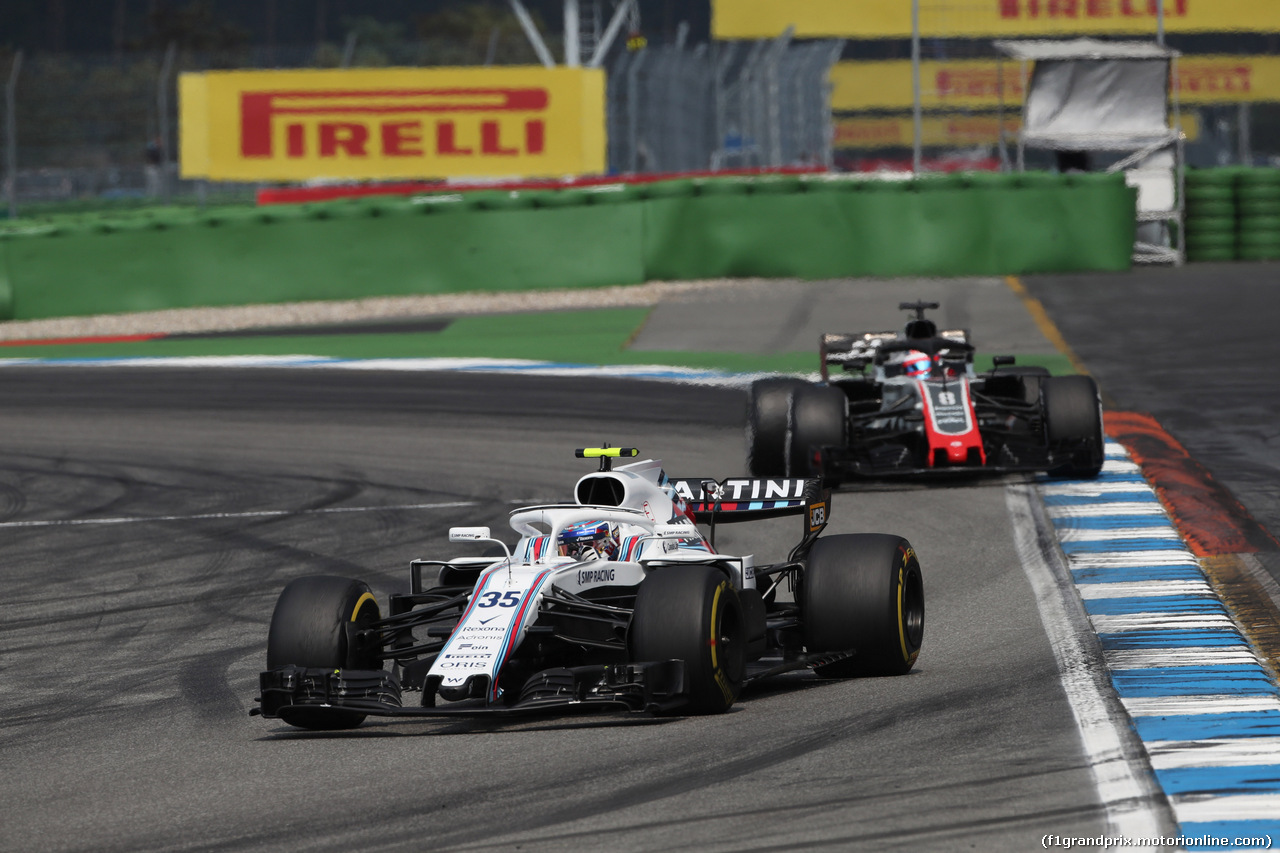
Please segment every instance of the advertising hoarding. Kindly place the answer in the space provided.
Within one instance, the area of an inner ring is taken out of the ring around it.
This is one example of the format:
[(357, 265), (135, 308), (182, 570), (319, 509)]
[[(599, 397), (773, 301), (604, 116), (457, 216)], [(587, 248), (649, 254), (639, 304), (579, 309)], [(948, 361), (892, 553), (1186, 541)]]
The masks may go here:
[[(1200, 105), (1280, 101), (1280, 57), (1272, 56), (1184, 56), (1178, 60), (1179, 98), (1184, 105)], [(985, 60), (923, 61), (921, 65), (921, 97), (924, 110), (977, 110), (998, 108), (1000, 101), (1000, 77), (1003, 73), (1004, 104), (1019, 106), (1023, 99), (1021, 62)], [(909, 60), (849, 61), (837, 63), (831, 70), (833, 111), (839, 112), (910, 109), (913, 105), (911, 64)]]
[[(1042, 37), (1054, 38), (1099, 35), (1154, 35), (1157, 28), (1157, 0), (921, 0), (920, 21), (922, 36), (961, 38)], [(771, 39), (794, 25), (796, 38), (837, 37), (867, 39), (910, 37), (912, 33), (910, 0), (713, 0), (712, 31), (714, 39)], [(1166, 32), (1280, 32), (1280, 4), (1272, 0), (1164, 0)]]
[(182, 177), (238, 181), (299, 181), (315, 179), (382, 179), (480, 177), (550, 177), (596, 173), (605, 171), (605, 77), (600, 69), (509, 67), (485, 68), (235, 71), (182, 74), (179, 82)]

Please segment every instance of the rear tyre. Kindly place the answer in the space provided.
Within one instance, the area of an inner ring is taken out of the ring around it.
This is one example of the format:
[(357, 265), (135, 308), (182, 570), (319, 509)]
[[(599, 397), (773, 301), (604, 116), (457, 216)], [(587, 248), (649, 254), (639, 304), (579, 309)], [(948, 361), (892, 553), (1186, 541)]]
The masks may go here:
[[(290, 582), (279, 596), (272, 618), (268, 637), (267, 670), (290, 666), (336, 669), (381, 669), (381, 661), (375, 649), (360, 651), (349, 647), (346, 626), (350, 623), (365, 625), (381, 618), (377, 602), (365, 582), (332, 576), (306, 576)], [(281, 718), (288, 724), (308, 729), (329, 730), (357, 727), (365, 718), (365, 714), (324, 708), (288, 707), (281, 710)]]
[(796, 389), (806, 387), (807, 383), (801, 380), (785, 378), (772, 378), (753, 381), (748, 395), (746, 436), (748, 472), (757, 477), (779, 477), (785, 475), (787, 422), (791, 395)]
[(745, 674), (747, 635), (744, 613), (739, 597), (724, 574), (711, 566), (675, 567), (656, 570), (640, 584), (629, 634), (630, 653), (633, 661), (663, 661), (677, 659), (684, 661), (688, 694), (687, 703), (674, 711), (678, 713), (703, 714), (722, 713), (730, 707), (739, 695)]
[(1103, 422), (1100, 395), (1096, 384), (1090, 376), (1070, 376), (1052, 377), (1042, 384), (1042, 395), (1048, 439), (1053, 448), (1073, 448), (1069, 462), (1049, 471), (1053, 475), (1087, 479), (1098, 477), (1104, 462)]
[(846, 445), (847, 399), (840, 389), (827, 386), (808, 386), (793, 392), (787, 435), (787, 477), (809, 477), (815, 474), (813, 463), (814, 448)]
[(925, 612), (922, 574), (917, 556), (907, 540), (889, 534), (846, 534), (819, 538), (810, 549), (799, 593), (806, 646), (810, 653), (855, 650), (855, 657), (815, 668), (819, 675), (835, 677), (902, 675), (910, 671), (917, 659), (922, 644)]

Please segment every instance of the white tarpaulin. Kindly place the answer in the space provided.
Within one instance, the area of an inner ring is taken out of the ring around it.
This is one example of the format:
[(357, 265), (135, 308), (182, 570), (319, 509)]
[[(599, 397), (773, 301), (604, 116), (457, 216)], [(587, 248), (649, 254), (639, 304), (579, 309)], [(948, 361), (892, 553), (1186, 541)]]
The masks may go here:
[[(1146, 140), (1156, 140), (1168, 134), (1167, 98), (1169, 67), (1168, 61), (1118, 60), (1057, 61), (1041, 60), (1036, 63), (1026, 100), (1025, 125), (1027, 134), (1038, 139), (1071, 138), (1080, 143), (1079, 136), (1097, 138), (1100, 144), (1141, 144)], [(1087, 144), (1075, 144), (1079, 148), (1094, 147)]]
[[(1023, 169), (1025, 148), (1052, 149), (1058, 153), (1060, 169), (1077, 168), (1071, 162), (1089, 163), (1083, 152), (1118, 152), (1127, 155), (1107, 167), (1108, 172), (1124, 170), (1128, 184), (1138, 189), (1138, 239), (1135, 244), (1134, 261), (1182, 263), (1182, 201), (1180, 196), (1182, 148), (1177, 92), (1169, 86), (1176, 72), (1177, 51), (1146, 42), (1106, 42), (1090, 39), (1069, 41), (997, 41), (994, 46), (1003, 55), (1022, 63), (1026, 94), (1023, 107), (1023, 129), (1018, 135), (1018, 168)], [(1034, 69), (1027, 78), (1027, 67), (1034, 62)]]
[(997, 41), (1000, 51), (1013, 59), (1036, 63), (1028, 86), (1024, 109), (1024, 141), (1037, 147), (1050, 147), (1080, 150), (1114, 150), (1141, 147), (1163, 140), (1171, 134), (1168, 118), (1170, 62), (1177, 52), (1146, 43), (1110, 42), (1083, 39), (1067, 42), (1023, 41)]

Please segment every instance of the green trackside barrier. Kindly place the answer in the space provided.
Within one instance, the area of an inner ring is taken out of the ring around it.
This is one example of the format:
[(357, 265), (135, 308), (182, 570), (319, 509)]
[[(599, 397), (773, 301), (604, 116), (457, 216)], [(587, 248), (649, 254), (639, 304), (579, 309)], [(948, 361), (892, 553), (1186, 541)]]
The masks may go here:
[(57, 225), (0, 237), (0, 268), (9, 271), (8, 318), (23, 319), (191, 307), (472, 291), (523, 290), (642, 283), (641, 205), (580, 205), (546, 209), (505, 209), (506, 201), (462, 201), (456, 196), (432, 202), (387, 201), (251, 208), (221, 212), (163, 229)]
[(651, 198), (645, 205), (644, 269), (651, 279), (679, 279), (733, 276), (824, 278), (849, 276), (986, 275), (1065, 271), (1129, 269), (1135, 230), (1136, 191), (1126, 186), (1122, 175), (1071, 176), (1018, 174), (973, 176), (959, 179), (923, 178), (916, 181), (865, 181), (843, 189), (828, 181), (813, 182), (813, 191), (789, 194), (739, 193), (707, 182), (693, 197)]
[(0, 316), (21, 319), (186, 307), (472, 291), (530, 290), (728, 276), (824, 278), (853, 276), (980, 275), (1129, 268), (1136, 193), (1125, 186), (1122, 175), (973, 174), (894, 181), (835, 179), (827, 176), (681, 179), (646, 184), (521, 191), (444, 192), (407, 199), (382, 197), (290, 206), (150, 210), (100, 217), (82, 216), (0, 226)]

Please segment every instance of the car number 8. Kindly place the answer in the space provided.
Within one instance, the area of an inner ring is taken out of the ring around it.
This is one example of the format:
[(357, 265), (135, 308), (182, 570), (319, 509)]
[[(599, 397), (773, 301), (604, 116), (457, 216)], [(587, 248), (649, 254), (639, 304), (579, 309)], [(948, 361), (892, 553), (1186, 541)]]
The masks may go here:
[(496, 605), (503, 607), (514, 607), (519, 603), (520, 597), (520, 593), (516, 591), (509, 591), (505, 593), (501, 593), (494, 591), (483, 593), (477, 605), (480, 608), (492, 607)]

